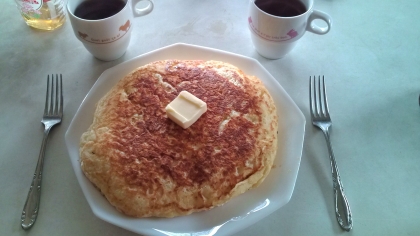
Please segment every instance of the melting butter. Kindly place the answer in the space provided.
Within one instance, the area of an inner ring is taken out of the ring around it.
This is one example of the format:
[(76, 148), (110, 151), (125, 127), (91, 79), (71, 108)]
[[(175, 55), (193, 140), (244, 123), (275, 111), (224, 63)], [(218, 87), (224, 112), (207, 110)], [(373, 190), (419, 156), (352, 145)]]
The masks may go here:
[(203, 101), (192, 94), (186, 91), (181, 91), (181, 93), (170, 103), (165, 108), (167, 116), (173, 121), (180, 126), (185, 129), (189, 127), (199, 119), (207, 110), (207, 104)]

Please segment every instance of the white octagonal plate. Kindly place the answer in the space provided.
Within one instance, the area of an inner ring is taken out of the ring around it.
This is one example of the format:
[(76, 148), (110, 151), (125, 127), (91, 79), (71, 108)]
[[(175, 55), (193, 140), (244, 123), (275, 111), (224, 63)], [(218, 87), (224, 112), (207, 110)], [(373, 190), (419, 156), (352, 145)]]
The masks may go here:
[[(120, 64), (103, 72), (86, 96), (75, 115), (65, 135), (66, 144), (73, 168), (83, 192), (94, 214), (101, 219), (110, 223), (134, 232), (146, 235), (162, 235), (175, 236), (198, 235), (228, 235), (242, 230), (272, 213), (282, 207), (290, 200), (295, 184), (300, 163), (304, 136), (305, 117), (283, 88), (259, 62), (254, 59), (223, 51), (204, 47), (179, 43), (162, 48), (142, 55)], [(229, 63), (238, 67), (247, 74), (259, 77), (268, 89), (274, 100), (278, 110), (279, 122), (279, 135), (277, 156), (274, 163), (274, 167), (264, 182), (258, 188), (250, 190), (221, 206), (207, 211), (174, 218), (134, 218), (126, 216), (119, 212), (112, 206), (108, 202), (83, 174), (80, 167), (79, 156), (79, 140), (83, 132), (87, 130), (92, 122), (96, 102), (122, 78), (127, 74), (137, 68), (151, 62), (166, 59), (184, 59), (217, 60)]]

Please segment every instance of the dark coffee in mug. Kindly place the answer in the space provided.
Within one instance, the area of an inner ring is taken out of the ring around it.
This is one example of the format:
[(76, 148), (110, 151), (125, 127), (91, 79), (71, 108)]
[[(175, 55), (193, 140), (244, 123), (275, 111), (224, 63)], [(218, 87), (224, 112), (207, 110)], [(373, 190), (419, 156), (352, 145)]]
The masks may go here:
[(74, 15), (80, 18), (88, 20), (98, 20), (110, 17), (116, 14), (122, 10), (126, 6), (126, 2), (122, 0), (88, 0), (83, 2), (78, 6), (77, 6), (75, 10)]
[(255, 0), (255, 4), (258, 8), (267, 13), (271, 15), (282, 17), (291, 17), (300, 15), (306, 12), (307, 10), (304, 4), (299, 0)]

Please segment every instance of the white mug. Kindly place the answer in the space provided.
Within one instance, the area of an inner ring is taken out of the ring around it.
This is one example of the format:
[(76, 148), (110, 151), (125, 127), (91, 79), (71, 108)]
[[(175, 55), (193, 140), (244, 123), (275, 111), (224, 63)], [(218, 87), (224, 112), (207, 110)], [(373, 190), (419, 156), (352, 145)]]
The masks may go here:
[[(264, 57), (271, 59), (278, 59), (283, 57), (293, 49), (299, 39), (303, 36), (306, 31), (322, 35), (328, 33), (332, 25), (332, 20), (330, 16), (323, 12), (313, 9), (313, 0), (299, 0), (306, 6), (306, 12), (297, 16), (287, 17), (282, 17), (269, 14), (257, 7), (254, 0), (250, 0), (249, 5), (248, 25), (251, 33), (251, 38), (257, 52)], [(327, 26), (323, 27), (317, 26), (313, 21), (317, 19), (323, 20)]]
[[(136, 17), (145, 15), (149, 13), (153, 10), (153, 0), (123, 0), (125, 4), (124, 8), (116, 14), (104, 19), (92, 20), (83, 19), (74, 15), (76, 8), (84, 1), (90, 1), (88, 0), (68, 0), (67, 9), (73, 30), (76, 36), (90, 53), (97, 58), (104, 61), (110, 61), (120, 58), (126, 51), (130, 41), (131, 33), (133, 26), (133, 16)], [(149, 3), (146, 7), (140, 9), (135, 6), (141, 1), (145, 1)]]

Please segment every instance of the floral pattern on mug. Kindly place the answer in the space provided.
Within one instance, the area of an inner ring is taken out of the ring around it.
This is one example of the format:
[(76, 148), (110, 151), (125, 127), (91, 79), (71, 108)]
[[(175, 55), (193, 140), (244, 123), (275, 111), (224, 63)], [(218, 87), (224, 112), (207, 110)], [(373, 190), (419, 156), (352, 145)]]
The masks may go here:
[(97, 38), (91, 37), (86, 33), (85, 33), (78, 31), (78, 36), (85, 41), (96, 44), (106, 44), (114, 42), (120, 39), (125, 35), (127, 34), (131, 26), (131, 24), (130, 20), (127, 20), (125, 24), (124, 24), (119, 27), (119, 31), (121, 31), (124, 33), (119, 33), (113, 37), (101, 39)]
[(278, 42), (282, 42), (290, 40), (298, 36), (298, 32), (296, 30), (292, 29), (288, 31), (287, 35), (283, 36), (273, 36), (266, 34), (262, 32), (254, 25), (251, 17), (248, 17), (248, 21), (250, 29), (254, 32), (259, 36), (264, 39), (270, 41)]

